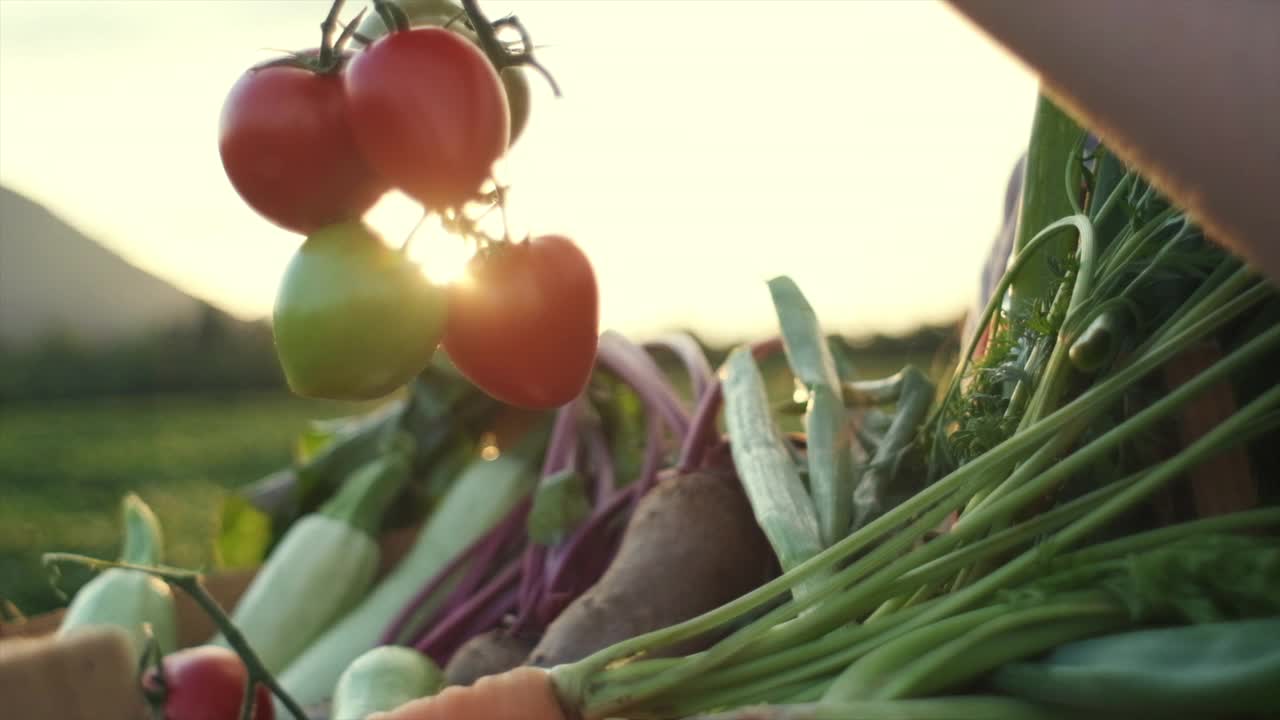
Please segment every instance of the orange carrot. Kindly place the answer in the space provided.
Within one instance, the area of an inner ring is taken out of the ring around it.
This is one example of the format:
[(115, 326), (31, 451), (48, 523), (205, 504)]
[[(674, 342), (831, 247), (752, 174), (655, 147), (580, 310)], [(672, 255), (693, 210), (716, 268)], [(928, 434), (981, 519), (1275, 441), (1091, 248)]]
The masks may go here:
[(553, 688), (550, 675), (546, 670), (526, 666), (498, 675), (481, 678), (473, 686), (451, 686), (435, 696), (411, 701), (389, 712), (371, 715), (369, 720), (566, 720)]

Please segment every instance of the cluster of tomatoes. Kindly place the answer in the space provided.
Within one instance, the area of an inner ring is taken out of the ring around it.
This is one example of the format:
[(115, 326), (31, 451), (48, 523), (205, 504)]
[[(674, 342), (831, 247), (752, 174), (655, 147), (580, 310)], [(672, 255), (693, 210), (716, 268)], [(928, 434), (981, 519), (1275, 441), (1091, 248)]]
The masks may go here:
[[(585, 385), (596, 357), (598, 287), (589, 260), (571, 240), (555, 234), (516, 242), (489, 238), (477, 231), (465, 208), (503, 197), (491, 186), (493, 167), (524, 128), (529, 108), (529, 90), (521, 64), (532, 64), (527, 35), (512, 18), (490, 25), (470, 0), (465, 11), (450, 0), (376, 0), (373, 13), (329, 42), (342, 2), (337, 0), (324, 25), (322, 46), (250, 69), (232, 88), (221, 117), (219, 145), (224, 169), (239, 195), (264, 218), (307, 237), (286, 270), (276, 301), (273, 320), (277, 353), (291, 388), (300, 395), (337, 399), (369, 399), (385, 395), (422, 372), (439, 346), (469, 380), (501, 401), (522, 407), (549, 408), (569, 402)], [(477, 242), (466, 277), (446, 287), (432, 285), (402, 250), (393, 249), (360, 219), (389, 190), (400, 190)], [(495, 25), (515, 25), (525, 49), (515, 53), (497, 39)], [(343, 47), (353, 38), (365, 45), (354, 53)]]

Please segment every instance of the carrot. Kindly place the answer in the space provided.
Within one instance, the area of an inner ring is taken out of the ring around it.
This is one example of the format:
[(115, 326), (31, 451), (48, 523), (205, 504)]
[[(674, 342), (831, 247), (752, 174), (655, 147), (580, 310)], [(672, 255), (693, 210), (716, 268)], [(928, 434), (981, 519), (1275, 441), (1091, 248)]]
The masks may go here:
[[(600, 580), (565, 609), (551, 624), (527, 660), (532, 665), (548, 667), (579, 660), (616, 642), (692, 618), (741, 596), (765, 580), (773, 565), (773, 556), (735, 474), (706, 471), (668, 476), (642, 498), (628, 524), (617, 554)], [(705, 647), (712, 638), (694, 638), (692, 643), (664, 649), (661, 654), (681, 654)]]
[(502, 674), (484, 677), (470, 687), (456, 686), (447, 688), (436, 696), (411, 701), (389, 712), (371, 715), (368, 720), (565, 720), (566, 716), (557, 698), (548, 672), (539, 668), (521, 667)]

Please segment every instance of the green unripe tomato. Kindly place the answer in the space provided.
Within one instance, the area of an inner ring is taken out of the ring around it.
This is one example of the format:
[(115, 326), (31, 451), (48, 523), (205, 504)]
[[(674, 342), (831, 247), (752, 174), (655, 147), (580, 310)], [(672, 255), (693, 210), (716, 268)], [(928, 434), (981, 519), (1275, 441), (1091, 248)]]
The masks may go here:
[(277, 295), (273, 315), (273, 330), (277, 353), (290, 388), (300, 396), (339, 400), (365, 400), (382, 397), (409, 381), (426, 367), (443, 335), (446, 312), (446, 292), (426, 280), (420, 268), (399, 252), (386, 246), (372, 230), (358, 221), (329, 226), (309, 236), (289, 264)]
[(510, 111), (510, 135), (509, 146), (514, 144), (526, 126), (529, 117), (531, 103), (529, 83), (524, 68), (517, 65), (500, 69), (499, 76), (504, 86)]
[[(449, 29), (467, 38), (479, 47), (479, 41), (474, 32), (465, 25), (466, 19), (461, 6), (452, 0), (394, 0), (408, 18), (412, 27), (436, 26), (442, 27), (448, 24)], [(509, 145), (514, 145), (528, 122), (531, 100), (529, 83), (524, 69), (520, 67), (506, 67), (498, 73), (504, 86), (510, 112), (510, 128)], [(369, 11), (357, 28), (356, 34), (371, 42), (387, 34), (388, 30), (381, 17), (375, 12)]]

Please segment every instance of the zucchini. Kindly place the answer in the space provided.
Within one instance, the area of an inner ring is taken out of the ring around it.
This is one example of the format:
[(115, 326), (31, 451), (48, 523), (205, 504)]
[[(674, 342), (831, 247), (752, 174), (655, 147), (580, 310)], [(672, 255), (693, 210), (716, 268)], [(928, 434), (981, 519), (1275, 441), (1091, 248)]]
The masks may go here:
[[(176, 613), (171, 589), (165, 582), (142, 572), (120, 568), (111, 568), (102, 572), (87, 583), (76, 593), (59, 627), (58, 634), (63, 635), (89, 627), (114, 626), (121, 628), (128, 635), (135, 659), (140, 659), (147, 646), (147, 633), (143, 625), (149, 625), (151, 633), (163, 653), (173, 652), (177, 645)], [(163, 539), (160, 524), (151, 509), (136, 494), (128, 493), (121, 502), (124, 530), (124, 540), (120, 561), (137, 565), (158, 565), (162, 560)]]
[(396, 646), (380, 646), (361, 655), (344, 670), (335, 688), (331, 708), (331, 720), (363, 720), (372, 713), (391, 710), (414, 699), (434, 694), (444, 686), (444, 677), (440, 668), (427, 656), (411, 648)]
[[(547, 434), (544, 428), (526, 434), (516, 446), (493, 460), (476, 459), (465, 468), (441, 500), (418, 535), (413, 547), (392, 573), (379, 584), (361, 603), (318, 638), (279, 675), (278, 679), (285, 690), (304, 706), (322, 702), (331, 695), (340, 674), (354, 659), (377, 644), (380, 635), (398, 611), (416, 595), (420, 588), (510, 511), (513, 506), (530, 493), (535, 484)], [(439, 603), (452, 585), (447, 585), (431, 602)], [(423, 612), (430, 612), (434, 607), (430, 602)]]
[[(232, 618), (269, 672), (278, 673), (325, 629), (361, 600), (373, 583), (379, 563), (380, 552), (375, 538), (383, 513), (411, 472), (408, 452), (392, 451), (360, 467), (325, 506), (295, 522), (278, 544), (235, 607)], [(211, 643), (229, 646), (224, 637), (218, 634)]]

